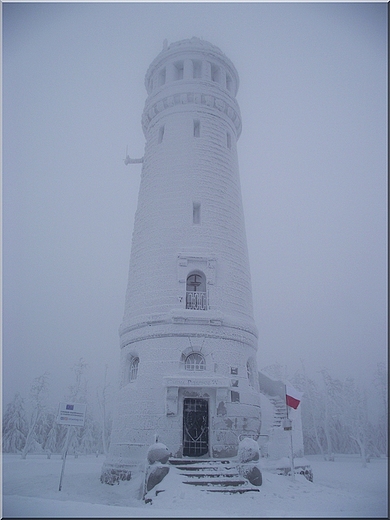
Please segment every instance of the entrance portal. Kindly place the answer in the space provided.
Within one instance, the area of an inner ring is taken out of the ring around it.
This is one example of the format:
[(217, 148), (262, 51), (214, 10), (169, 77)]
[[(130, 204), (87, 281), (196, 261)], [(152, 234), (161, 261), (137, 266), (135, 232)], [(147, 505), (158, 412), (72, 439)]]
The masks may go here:
[(185, 398), (183, 404), (183, 456), (196, 457), (208, 454), (208, 434), (209, 430), (208, 409), (208, 399)]

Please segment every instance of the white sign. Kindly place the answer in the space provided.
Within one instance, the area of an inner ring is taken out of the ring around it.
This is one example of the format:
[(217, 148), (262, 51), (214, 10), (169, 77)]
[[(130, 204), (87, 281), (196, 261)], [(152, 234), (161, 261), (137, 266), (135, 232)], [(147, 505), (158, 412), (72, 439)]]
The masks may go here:
[(168, 382), (168, 386), (173, 386), (186, 387), (191, 386), (204, 387), (217, 386), (221, 386), (221, 381), (216, 379), (206, 379), (208, 378), (200, 379), (188, 379), (184, 378), (180, 379), (176, 378), (170, 378)]
[(230, 384), (228, 379), (224, 377), (215, 377), (211, 376), (207, 377), (203, 376), (186, 377), (164, 376), (164, 382), (166, 387), (205, 387), (228, 388)]
[(86, 404), (76, 403), (72, 403), (62, 402), (59, 406), (59, 410), (57, 418), (57, 423), (59, 424), (73, 426), (84, 426), (86, 410)]

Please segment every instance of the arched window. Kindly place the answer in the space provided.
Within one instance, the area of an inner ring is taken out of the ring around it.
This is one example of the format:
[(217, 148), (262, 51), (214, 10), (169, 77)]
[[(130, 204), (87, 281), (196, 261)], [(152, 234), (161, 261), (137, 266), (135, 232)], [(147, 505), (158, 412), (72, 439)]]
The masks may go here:
[(131, 360), (129, 370), (129, 381), (133, 381), (137, 378), (139, 362), (139, 358), (137, 357), (132, 357)]
[(206, 366), (204, 358), (201, 354), (197, 353), (191, 353), (186, 357), (185, 362), (185, 370), (194, 371), (202, 371), (206, 369)]
[(204, 274), (199, 272), (195, 272), (190, 274), (187, 278), (186, 285), (186, 308), (196, 310), (207, 310), (206, 291), (206, 280)]

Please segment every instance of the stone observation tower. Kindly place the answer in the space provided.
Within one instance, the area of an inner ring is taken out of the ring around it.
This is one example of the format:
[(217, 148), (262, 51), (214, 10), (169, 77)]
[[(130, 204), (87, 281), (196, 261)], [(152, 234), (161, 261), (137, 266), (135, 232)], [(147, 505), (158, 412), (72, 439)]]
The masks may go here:
[(120, 385), (109, 453), (103, 471), (121, 470), (123, 478), (128, 478), (137, 465), (144, 462), (147, 449), (156, 439), (167, 446), (174, 457), (226, 458), (236, 456), (239, 441), (244, 437), (259, 438), (261, 422), (257, 362), (257, 330), (253, 318), (251, 284), (240, 185), (236, 144), (241, 132), (241, 119), (236, 97), (239, 81), (235, 66), (216, 46), (197, 38), (166, 44), (146, 72), (145, 83), (148, 95), (142, 117), (142, 126), (146, 140), (144, 158), (138, 159), (126, 158), (126, 163), (143, 162), (138, 204), (135, 220), (124, 314), (120, 330)]

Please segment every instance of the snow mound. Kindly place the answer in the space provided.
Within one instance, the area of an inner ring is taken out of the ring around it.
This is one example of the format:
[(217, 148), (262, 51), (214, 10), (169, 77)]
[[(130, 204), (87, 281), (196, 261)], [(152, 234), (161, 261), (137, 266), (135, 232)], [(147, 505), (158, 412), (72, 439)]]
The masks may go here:
[(153, 464), (156, 462), (160, 462), (163, 464), (167, 463), (168, 459), (169, 459), (170, 453), (166, 445), (157, 442), (149, 447), (147, 454), (147, 457), (149, 464)]
[(256, 441), (250, 438), (245, 438), (240, 441), (238, 449), (238, 458), (240, 463), (245, 463), (253, 461), (258, 461), (260, 457), (259, 452), (259, 447)]

